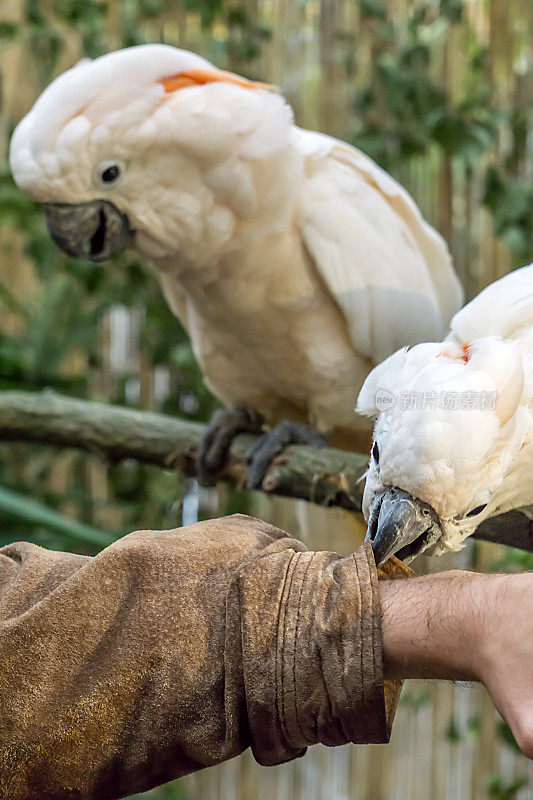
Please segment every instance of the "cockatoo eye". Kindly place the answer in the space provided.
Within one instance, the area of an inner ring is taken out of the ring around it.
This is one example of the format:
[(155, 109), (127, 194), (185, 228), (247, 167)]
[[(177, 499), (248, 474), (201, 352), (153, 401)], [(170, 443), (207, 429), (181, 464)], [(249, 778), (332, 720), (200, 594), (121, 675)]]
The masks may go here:
[(377, 466), (379, 463), (380, 456), (379, 449), (377, 442), (375, 442), (372, 449), (372, 456)]
[(115, 161), (105, 161), (98, 166), (95, 177), (98, 183), (108, 185), (116, 183), (124, 172), (124, 166), (121, 162)]
[(466, 517), (472, 517), (476, 516), (480, 514), (484, 511), (488, 504), (486, 503), (476, 507), (466, 514)]
[(106, 183), (111, 183), (118, 179), (120, 175), (120, 167), (117, 165), (113, 165), (106, 168), (102, 173), (102, 181)]

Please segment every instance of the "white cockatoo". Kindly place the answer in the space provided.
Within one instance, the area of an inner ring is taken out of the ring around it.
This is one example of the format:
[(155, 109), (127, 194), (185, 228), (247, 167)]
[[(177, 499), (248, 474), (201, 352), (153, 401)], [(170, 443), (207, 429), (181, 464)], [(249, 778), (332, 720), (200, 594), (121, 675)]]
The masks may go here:
[[(166, 45), (142, 45), (81, 62), (50, 84), (17, 128), (11, 140), (10, 163), (16, 184), (45, 205), (48, 227), (55, 241), (70, 255), (102, 261), (130, 243), (156, 268), (166, 299), (187, 330), (208, 386), (226, 406), (260, 414), (271, 426), (287, 418), (297, 425), (284, 427), (278, 443), (287, 444), (305, 422), (318, 431), (352, 434), (370, 425), (354, 414), (353, 399), (371, 368), (402, 345), (441, 338), (463, 297), (444, 241), (424, 220), (408, 193), (364, 154), (336, 139), (295, 127), (290, 106), (271, 88), (223, 71), (195, 54)], [(220, 464), (221, 440), (211, 428), (204, 450), (205, 463)], [(254, 414), (236, 416), (235, 431), (253, 423)]]
[(458, 550), (485, 518), (533, 503), (533, 264), (517, 270), (490, 285), (453, 317), (449, 334), (442, 343), (427, 343), (399, 350), (371, 372), (360, 391), (357, 408), (360, 413), (376, 418), (371, 458), (364, 492), (363, 509), (377, 562), (381, 563), (394, 553), (407, 560), (429, 548), (432, 554)]

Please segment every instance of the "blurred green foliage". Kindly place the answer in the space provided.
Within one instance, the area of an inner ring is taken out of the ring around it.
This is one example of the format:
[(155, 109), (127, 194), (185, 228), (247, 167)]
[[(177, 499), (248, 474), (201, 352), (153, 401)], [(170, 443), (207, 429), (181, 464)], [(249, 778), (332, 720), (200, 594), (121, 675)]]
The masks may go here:
[[(394, 173), (405, 162), (434, 150), (449, 157), (464, 180), (469, 180), (487, 155), (492, 154), (484, 166), (484, 188), (482, 200), (492, 216), (495, 233), (506, 241), (517, 265), (529, 263), (533, 249), (533, 186), (516, 175), (516, 166), (525, 153), (528, 134), (527, 112), (500, 108), (492, 98), (489, 77), (488, 52), (464, 20), (462, 0), (441, 0), (439, 15), (432, 3), (413, 3), (409, 12), (399, 23), (393, 24), (388, 20), (385, 6), (378, 0), (363, 0), (359, 6), (373, 35), (375, 50), (370, 81), (358, 92), (355, 103), (357, 123), (350, 140), (370, 155), (382, 166)], [(447, 41), (454, 27), (460, 23), (466, 46), (460, 57), (466, 60), (465, 80), (459, 97), (452, 99), (439, 78), (435, 63), (436, 44), (444, 60)], [(504, 139), (508, 140), (504, 153), (495, 164), (493, 153), (496, 145)]]
[(511, 781), (507, 781), (497, 774), (489, 778), (487, 782), (487, 791), (488, 797), (494, 800), (516, 800), (519, 791), (528, 785), (528, 780), (526, 776), (521, 777)]

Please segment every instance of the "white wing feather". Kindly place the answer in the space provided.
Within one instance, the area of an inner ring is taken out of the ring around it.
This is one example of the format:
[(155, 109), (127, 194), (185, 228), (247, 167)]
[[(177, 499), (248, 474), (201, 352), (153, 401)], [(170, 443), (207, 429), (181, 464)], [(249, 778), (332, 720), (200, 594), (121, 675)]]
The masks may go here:
[(453, 269), (449, 252), (442, 238), (425, 222), (413, 201), (404, 189), (367, 157), (355, 149), (323, 134), (295, 129), (295, 142), (306, 157), (307, 183), (302, 203), (300, 224), (305, 244), (319, 275), (346, 318), (351, 340), (357, 351), (377, 363), (403, 345), (442, 338), (452, 315), (462, 304), (462, 290)]
[(462, 343), (486, 336), (500, 336), (505, 339), (511, 338), (526, 326), (533, 326), (533, 264), (516, 270), (491, 284), (455, 315), (451, 323), (451, 337)]

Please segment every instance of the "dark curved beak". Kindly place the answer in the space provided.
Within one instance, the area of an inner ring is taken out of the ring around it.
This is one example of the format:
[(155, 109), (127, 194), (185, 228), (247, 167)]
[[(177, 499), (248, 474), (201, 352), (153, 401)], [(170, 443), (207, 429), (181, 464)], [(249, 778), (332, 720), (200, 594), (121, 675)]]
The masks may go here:
[(132, 234), (128, 218), (113, 204), (103, 199), (89, 202), (77, 204), (44, 204), (47, 227), (51, 236), (61, 249), (70, 256), (96, 261), (102, 261), (123, 250), (129, 244)]
[(440, 538), (442, 531), (440, 520), (437, 514), (431, 506), (413, 497), (401, 489), (390, 487), (375, 497), (371, 509), (366, 539), (371, 542), (376, 564), (380, 565), (393, 555), (408, 562), (432, 545)]

